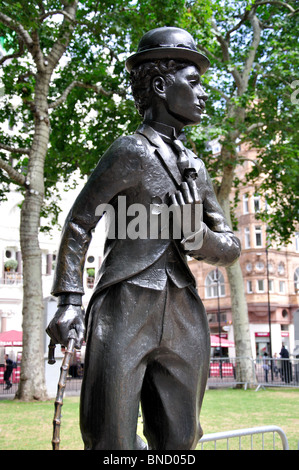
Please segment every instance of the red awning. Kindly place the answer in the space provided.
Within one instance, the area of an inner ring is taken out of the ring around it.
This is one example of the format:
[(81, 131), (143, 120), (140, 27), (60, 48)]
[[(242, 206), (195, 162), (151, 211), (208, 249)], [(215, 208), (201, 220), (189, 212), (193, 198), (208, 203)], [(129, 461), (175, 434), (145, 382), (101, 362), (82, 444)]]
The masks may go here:
[(221, 338), (221, 343), (219, 340), (219, 336), (213, 335), (210, 336), (211, 340), (211, 347), (220, 347), (220, 343), (221, 345), (221, 347), (233, 347), (235, 346), (234, 342), (228, 340), (224, 338)]
[(0, 346), (2, 347), (15, 346), (22, 346), (22, 333), (23, 332), (14, 330), (4, 332), (0, 333)]

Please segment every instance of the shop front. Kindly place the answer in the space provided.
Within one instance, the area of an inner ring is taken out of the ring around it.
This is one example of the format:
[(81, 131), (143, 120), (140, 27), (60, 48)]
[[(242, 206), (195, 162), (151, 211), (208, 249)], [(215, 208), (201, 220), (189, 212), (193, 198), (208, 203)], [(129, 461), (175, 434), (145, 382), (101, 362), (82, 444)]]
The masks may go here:
[(270, 333), (268, 332), (255, 332), (255, 343), (256, 357), (263, 357), (266, 353), (269, 357), (270, 355)]

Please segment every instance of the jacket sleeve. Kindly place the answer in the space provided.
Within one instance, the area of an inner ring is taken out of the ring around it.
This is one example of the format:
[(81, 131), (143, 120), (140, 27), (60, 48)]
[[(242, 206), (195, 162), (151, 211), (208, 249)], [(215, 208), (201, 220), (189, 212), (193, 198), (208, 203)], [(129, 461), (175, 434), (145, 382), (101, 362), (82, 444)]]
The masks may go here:
[[(232, 264), (239, 258), (241, 251), (241, 245), (239, 240), (233, 233), (227, 223), (223, 212), (216, 198), (210, 178), (204, 165), (203, 165), (199, 175), (198, 188), (203, 197), (202, 199), (203, 209), (202, 236), (198, 238), (200, 241), (199, 247), (191, 250), (187, 250), (186, 254), (198, 260), (202, 260), (209, 264), (223, 266), (228, 266)], [(201, 190), (204, 186), (205, 190)]]
[(140, 141), (132, 136), (118, 138), (103, 156), (73, 205), (66, 219), (63, 229), (59, 246), (52, 290), (52, 295), (69, 294), (84, 295), (83, 282), (83, 274), (86, 254), (92, 238), (92, 232), (101, 218), (102, 211), (96, 209), (101, 205), (108, 204), (119, 193), (137, 184), (139, 177), (141, 166), (140, 156), (144, 151)]

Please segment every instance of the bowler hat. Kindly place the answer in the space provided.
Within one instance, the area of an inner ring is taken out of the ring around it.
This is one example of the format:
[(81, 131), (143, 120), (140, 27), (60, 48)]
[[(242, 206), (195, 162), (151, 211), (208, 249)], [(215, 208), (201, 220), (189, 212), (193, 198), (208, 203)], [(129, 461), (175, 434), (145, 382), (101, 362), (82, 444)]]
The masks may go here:
[(204, 55), (198, 52), (193, 38), (186, 30), (175, 27), (168, 27), (164, 27), (156, 28), (147, 32), (140, 41), (137, 52), (131, 56), (126, 61), (126, 68), (128, 72), (131, 72), (132, 68), (141, 63), (146, 61), (158, 59), (172, 59), (189, 61), (195, 64), (199, 69), (201, 75), (206, 72), (210, 65), (209, 59)]

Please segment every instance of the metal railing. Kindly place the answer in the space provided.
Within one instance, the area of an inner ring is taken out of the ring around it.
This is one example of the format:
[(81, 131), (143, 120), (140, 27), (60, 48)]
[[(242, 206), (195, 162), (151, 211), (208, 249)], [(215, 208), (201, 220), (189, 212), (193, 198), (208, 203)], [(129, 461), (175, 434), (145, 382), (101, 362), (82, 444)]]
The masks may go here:
[[(249, 367), (252, 367), (252, 376), (254, 379), (253, 383), (240, 382), (237, 377), (237, 368), (238, 358), (221, 357), (223, 358), (211, 358), (207, 388), (234, 387), (238, 385), (242, 385), (246, 388), (253, 385), (257, 390), (262, 387), (280, 387), (299, 388), (299, 358), (283, 359), (270, 358), (264, 359), (257, 359), (253, 360), (248, 358)], [(82, 367), (80, 366), (78, 374), (73, 377), (69, 376), (67, 381), (66, 390), (67, 394), (79, 393), (81, 388), (82, 378)], [(17, 383), (13, 383), (14, 387), (9, 390), (5, 390), (5, 386), (0, 376), (0, 386), (3, 385), (3, 391), (0, 389), (1, 394), (9, 395), (16, 392)]]
[(255, 360), (255, 370), (257, 382), (258, 384), (266, 386), (287, 387), (299, 387), (299, 359), (297, 358), (292, 359), (276, 358), (261, 358)]
[(23, 284), (23, 278), (22, 274), (13, 272), (11, 273), (7, 273), (5, 272), (3, 277), (0, 278), (0, 285), (14, 285), (14, 286), (18, 285), (18, 286)]
[[(226, 441), (226, 450), (230, 450), (231, 439), (237, 439), (237, 447), (234, 440), (234, 446), (239, 450), (266, 450), (265, 447), (269, 450), (276, 450), (276, 435), (278, 434), (281, 444), (283, 450), (289, 450), (289, 444), (285, 433), (279, 426), (263, 426), (261, 427), (257, 427), (214, 433), (204, 435), (199, 442), (201, 450), (205, 450), (204, 445), (208, 442), (214, 442), (214, 450), (217, 450), (217, 441)], [(258, 449), (255, 449), (255, 445), (253, 437), (255, 435), (261, 435), (261, 442), (259, 442)], [(265, 446), (265, 434), (272, 434), (272, 443), (267, 442), (267, 446)], [(250, 436), (250, 441), (243, 445), (242, 440), (246, 436)], [(221, 449), (223, 451), (223, 445)]]
[(271, 386), (272, 387), (299, 387), (299, 359), (297, 358), (286, 359), (278, 358), (261, 358), (253, 359), (247, 358), (247, 362), (252, 371), (253, 383), (246, 383), (238, 381), (237, 366), (240, 358), (220, 357), (222, 358), (211, 358), (210, 365), (208, 383), (209, 388), (222, 386), (233, 387), (240, 384), (247, 386), (253, 385), (261, 387)]
[[(247, 358), (247, 365), (252, 368), (252, 372), (253, 382), (242, 382), (238, 379), (237, 366), (240, 358), (233, 358), (224, 357), (220, 358), (211, 358), (207, 388), (228, 387), (234, 387), (238, 385), (244, 385), (245, 388), (252, 386), (257, 388), (269, 386), (270, 387), (299, 387), (299, 359), (273, 359), (267, 358), (267, 360), (261, 359), (251, 359)], [(66, 391), (70, 393), (80, 391), (82, 377), (70, 377), (69, 376), (66, 387)], [(82, 370), (80, 370), (80, 376), (82, 375)]]

